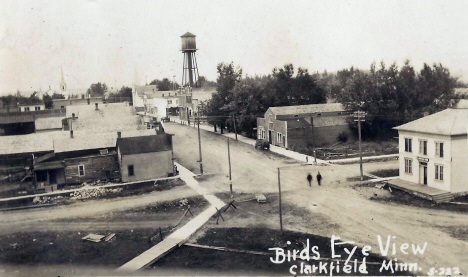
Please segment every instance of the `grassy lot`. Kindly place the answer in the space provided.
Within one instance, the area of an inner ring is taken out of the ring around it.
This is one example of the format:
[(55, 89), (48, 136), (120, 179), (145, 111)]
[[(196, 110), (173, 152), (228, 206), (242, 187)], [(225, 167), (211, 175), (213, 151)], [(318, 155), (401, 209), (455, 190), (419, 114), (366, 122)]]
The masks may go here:
[(399, 169), (385, 169), (383, 170), (371, 171), (370, 174), (383, 178), (388, 177), (392, 177), (399, 176)]
[[(336, 143), (332, 145), (321, 147), (317, 149), (317, 158), (330, 160), (348, 158), (354, 158), (359, 157), (359, 146), (358, 141), (353, 141), (355, 142)], [(391, 154), (398, 154), (398, 141), (394, 140), (388, 141), (363, 141), (361, 145), (363, 157), (372, 156), (386, 155)], [(309, 148), (304, 148), (290, 149), (307, 155), (313, 156), (313, 147), (307, 147)], [(340, 155), (332, 155), (328, 156), (327, 153), (342, 154)]]
[[(204, 236), (197, 239), (197, 244), (223, 247), (240, 250), (258, 251), (271, 254), (270, 256), (247, 253), (238, 253), (208, 249), (203, 249), (184, 246), (161, 259), (147, 270), (157, 270), (167, 268), (204, 269), (207, 274), (215, 272), (219, 274), (236, 274), (249, 275), (253, 274), (280, 275), (289, 275), (289, 268), (293, 265), (300, 265), (301, 259), (274, 265), (269, 258), (274, 256), (275, 251), (268, 250), (268, 248), (281, 247), (286, 251), (300, 250), (304, 249), (304, 243), (310, 242), (309, 247), (318, 246), (318, 251), (323, 262), (329, 263), (331, 256), (331, 242), (330, 238), (309, 234), (287, 231), (282, 234), (277, 230), (261, 228), (213, 228), (205, 231)], [(388, 275), (392, 272), (378, 272), (383, 258), (371, 253), (366, 259), (368, 275)], [(335, 246), (336, 253), (345, 256), (344, 246)], [(353, 257), (361, 261), (364, 255), (358, 249)], [(305, 264), (318, 265), (318, 261), (311, 260)], [(358, 271), (350, 275), (362, 275)], [(325, 273), (315, 275), (330, 275)]]
[[(105, 267), (112, 270), (139, 255), (160, 241), (159, 232), (159, 227), (161, 227), (164, 237), (168, 236), (173, 230), (174, 224), (181, 218), (180, 227), (185, 224), (193, 217), (189, 216), (181, 217), (189, 204), (195, 216), (207, 207), (207, 201), (201, 196), (195, 196), (174, 201), (157, 203), (140, 208), (129, 209), (124, 211), (104, 214), (96, 217), (85, 217), (52, 221), (49, 225), (59, 225), (64, 226), (63, 230), (57, 231), (44, 231), (24, 232), (0, 236), (0, 269), (10, 266), (16, 267), (29, 266), (45, 267), (64, 266), (71, 268), (83, 266), (92, 267)], [(110, 232), (115, 233), (118, 238), (112, 243), (103, 242), (96, 243), (82, 240), (83, 237), (90, 233), (105, 235)], [(20, 244), (22, 249), (13, 249), (12, 244)], [(105, 227), (107, 222), (110, 227)], [(152, 241), (148, 239), (154, 237)]]

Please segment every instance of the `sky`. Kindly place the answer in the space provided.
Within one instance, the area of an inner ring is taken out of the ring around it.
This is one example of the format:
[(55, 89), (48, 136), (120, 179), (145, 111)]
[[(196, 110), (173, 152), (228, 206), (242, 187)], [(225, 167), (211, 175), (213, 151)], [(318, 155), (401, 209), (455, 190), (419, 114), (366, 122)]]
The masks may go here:
[(452, 75), (468, 82), (468, 1), (329, 1), (266, 1), (145, 1), (141, 0), (125, 1), (41, 1), (12, 1), (0, 0), (0, 94), (22, 91), (47, 90), (49, 86), (58, 90), (62, 67), (68, 88), (88, 88), (92, 83), (103, 82), (110, 87), (130, 86), (164, 78), (175, 79), (180, 83), (182, 75), (181, 35), (189, 31), (197, 36), (197, 59), (200, 75), (216, 81), (216, 65), (222, 62), (232, 62), (242, 68), (245, 75), (261, 75), (271, 73), (272, 69), (290, 62), (296, 67), (306, 68), (311, 72), (326, 70), (332, 72), (352, 66), (367, 70), (372, 62), (391, 64), (395, 61), (400, 67), (407, 58), (418, 71), (424, 63), (440, 63), (449, 68)]

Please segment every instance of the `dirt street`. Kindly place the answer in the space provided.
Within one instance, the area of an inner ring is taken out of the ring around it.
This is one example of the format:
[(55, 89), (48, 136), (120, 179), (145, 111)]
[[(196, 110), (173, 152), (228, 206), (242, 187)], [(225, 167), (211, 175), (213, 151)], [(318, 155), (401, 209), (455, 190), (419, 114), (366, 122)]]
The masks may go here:
[[(387, 256), (408, 263), (417, 263), (423, 274), (427, 273), (431, 267), (458, 267), (465, 275), (468, 271), (467, 261), (468, 243), (454, 238), (442, 230), (443, 227), (468, 225), (468, 215), (449, 211), (431, 210), (395, 204), (378, 203), (367, 199), (354, 190), (347, 178), (359, 176), (359, 164), (323, 166), (305, 166), (296, 161), (268, 152), (259, 151), (246, 144), (231, 140), (230, 148), (232, 171), (232, 180), (234, 193), (272, 193), (278, 191), (278, 179), (277, 168), (282, 167), (280, 177), (284, 204), (293, 205), (313, 215), (318, 213), (330, 223), (331, 228), (308, 229), (307, 232), (324, 236), (339, 235), (342, 240), (353, 241), (359, 246), (370, 245), (373, 253), (380, 254), (377, 236), (383, 236), (384, 244), (388, 235), (395, 236), (393, 240), (397, 248), (404, 243), (423, 245), (427, 241), (427, 246), (423, 255), (404, 254), (398, 251), (396, 256)], [(227, 138), (207, 131), (201, 131), (203, 163), (205, 176), (199, 178), (200, 184), (213, 192), (229, 192)], [(174, 134), (174, 151), (178, 162), (194, 172), (199, 173), (197, 129), (169, 122), (166, 126), (166, 132)], [(398, 161), (364, 164), (364, 171), (369, 172), (382, 169), (398, 169)], [(298, 219), (285, 221), (285, 227), (294, 230), (300, 229), (302, 215), (289, 211)], [(317, 185), (316, 178), (317, 170), (323, 175), (322, 186)], [(309, 172), (313, 175), (312, 188), (308, 186), (306, 177)]]

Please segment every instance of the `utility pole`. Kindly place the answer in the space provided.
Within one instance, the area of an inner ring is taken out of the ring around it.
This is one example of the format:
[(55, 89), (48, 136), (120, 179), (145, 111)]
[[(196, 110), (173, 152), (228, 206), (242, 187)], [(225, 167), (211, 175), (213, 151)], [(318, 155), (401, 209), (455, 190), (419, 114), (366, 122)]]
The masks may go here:
[(235, 133), (235, 137), (236, 141), (238, 140), (237, 136), (236, 123), (236, 119), (233, 113), (232, 118), (233, 116), (234, 129)]
[(230, 139), (228, 137), (227, 139), (228, 155), (229, 168), (229, 172), (230, 188), (230, 197), (233, 198), (232, 179), (231, 172), (231, 167), (230, 150), (230, 142), (229, 144)]
[(360, 164), (360, 180), (363, 181), (363, 173), (362, 156), (361, 137), (361, 121), (366, 121), (361, 119), (361, 118), (365, 117), (366, 113), (361, 111), (356, 111), (353, 116), (358, 119), (353, 120), (358, 122), (358, 128), (359, 146)]
[(200, 121), (199, 117), (197, 117), (198, 125), (198, 134), (199, 150), (199, 156), (200, 170), (200, 174), (203, 175), (203, 171), (202, 156), (201, 140), (200, 135)]
[(313, 145), (314, 162), (316, 165), (317, 161), (316, 156), (316, 152), (315, 135), (314, 128), (313, 115), (310, 117), (311, 121), (312, 129)]
[(280, 225), (280, 229), (281, 233), (283, 233), (283, 229), (282, 216), (282, 208), (281, 197), (281, 193), (280, 176), (280, 168), (278, 168), (278, 180), (279, 196), (279, 211)]

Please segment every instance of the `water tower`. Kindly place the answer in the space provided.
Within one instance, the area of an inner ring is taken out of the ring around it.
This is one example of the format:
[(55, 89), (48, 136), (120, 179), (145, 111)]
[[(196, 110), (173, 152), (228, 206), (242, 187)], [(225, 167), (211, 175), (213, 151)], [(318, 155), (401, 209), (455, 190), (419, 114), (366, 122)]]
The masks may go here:
[(196, 51), (196, 36), (188, 32), (181, 36), (182, 48), (181, 50), (184, 55), (183, 66), (182, 87), (190, 86), (191, 87), (198, 87), (199, 74), (195, 55)]

